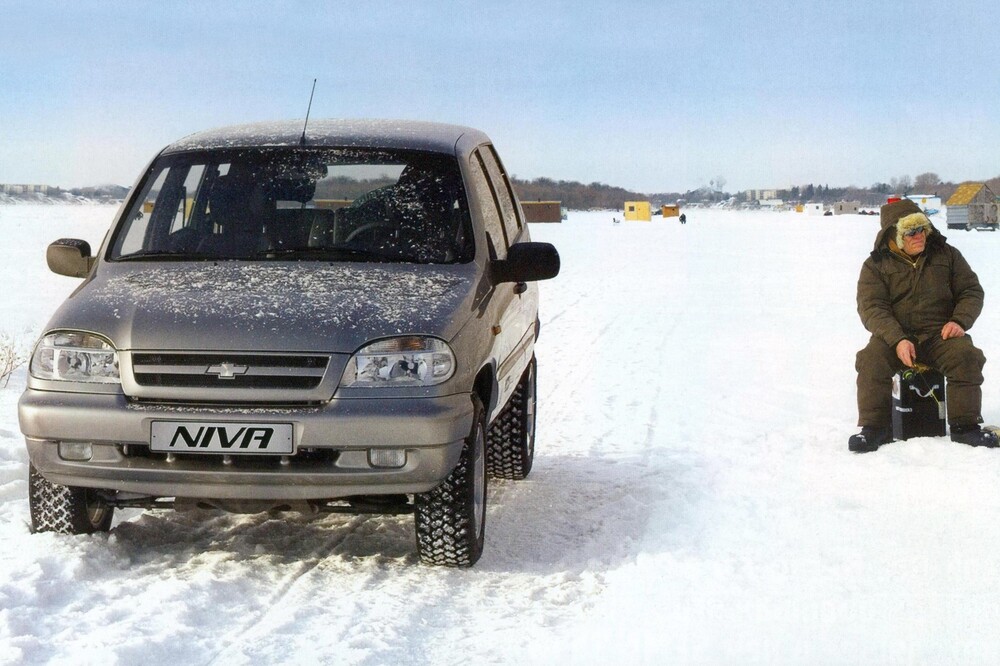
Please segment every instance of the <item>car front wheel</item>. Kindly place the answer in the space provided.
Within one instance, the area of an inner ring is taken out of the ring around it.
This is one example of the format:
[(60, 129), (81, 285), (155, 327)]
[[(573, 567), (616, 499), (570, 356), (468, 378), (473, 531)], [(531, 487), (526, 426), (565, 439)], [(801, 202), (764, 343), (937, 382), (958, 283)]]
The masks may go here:
[(472, 431), (466, 440), (458, 463), (446, 479), (432, 491), (415, 495), (414, 511), (417, 548), (421, 561), (427, 564), (460, 567), (470, 567), (481, 557), (484, 542), (486, 501), (485, 418), (482, 402), (474, 396), (474, 421)]
[(47, 480), (29, 463), (29, 506), (33, 532), (53, 532), (65, 534), (88, 534), (96, 532), (105, 532), (109, 530), (113, 519), (114, 507), (110, 505), (94, 490), (86, 488), (70, 487), (52, 483)]

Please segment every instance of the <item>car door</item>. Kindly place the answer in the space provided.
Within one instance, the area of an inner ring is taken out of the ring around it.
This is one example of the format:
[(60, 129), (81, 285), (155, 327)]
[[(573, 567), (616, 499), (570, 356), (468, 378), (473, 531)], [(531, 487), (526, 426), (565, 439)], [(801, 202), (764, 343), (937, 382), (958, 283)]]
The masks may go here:
[[(533, 347), (538, 298), (537, 286), (532, 283), (502, 283), (495, 286), (499, 348), (497, 377), (500, 390), (500, 407), (504, 404), (516, 386), (517, 382), (530, 359)], [(522, 214), (508, 177), (492, 145), (484, 144), (477, 151), (476, 157), (487, 176), (496, 212), (499, 217), (506, 250), (511, 244), (529, 240), (528, 233)]]

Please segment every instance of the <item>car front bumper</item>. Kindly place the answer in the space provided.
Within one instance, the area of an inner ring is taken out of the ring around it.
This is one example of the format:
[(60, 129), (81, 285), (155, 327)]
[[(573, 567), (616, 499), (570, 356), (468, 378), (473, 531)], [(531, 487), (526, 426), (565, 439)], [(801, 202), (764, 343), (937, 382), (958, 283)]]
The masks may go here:
[[(411, 399), (335, 399), (318, 406), (287, 408), (234, 408), (131, 404), (124, 395), (69, 393), (27, 389), (19, 401), (19, 419), (32, 464), (47, 480), (61, 485), (98, 488), (153, 497), (271, 500), (332, 499), (351, 496), (426, 492), (440, 483), (456, 465), (473, 420), (472, 400), (466, 395)], [(253, 456), (210, 454), (165, 455), (149, 451), (152, 421), (228, 422), (237, 425), (283, 422), (293, 425), (295, 453), (287, 456)], [(371, 451), (378, 449), (405, 450), (405, 462), (399, 467), (378, 467), (371, 463)], [(89, 444), (92, 455), (86, 460), (70, 459), (60, 453), (65, 444)]]

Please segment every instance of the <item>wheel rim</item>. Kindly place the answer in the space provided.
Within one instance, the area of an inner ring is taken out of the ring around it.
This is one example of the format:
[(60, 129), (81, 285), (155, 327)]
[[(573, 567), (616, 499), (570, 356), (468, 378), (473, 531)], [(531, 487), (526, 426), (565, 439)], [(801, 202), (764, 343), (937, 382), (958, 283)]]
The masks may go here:
[(485, 506), (485, 485), (486, 481), (485, 460), (485, 440), (483, 428), (479, 428), (476, 433), (473, 463), (473, 507), (474, 533), (477, 539), (482, 530)]
[(86, 496), (86, 511), (88, 520), (91, 526), (98, 528), (105, 520), (108, 512), (110, 508), (106, 502), (91, 491), (87, 491)]

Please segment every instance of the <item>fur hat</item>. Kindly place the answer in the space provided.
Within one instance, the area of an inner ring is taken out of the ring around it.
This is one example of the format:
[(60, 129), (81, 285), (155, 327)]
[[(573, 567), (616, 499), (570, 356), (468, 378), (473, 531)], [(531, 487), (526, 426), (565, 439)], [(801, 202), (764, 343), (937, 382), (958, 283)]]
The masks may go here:
[(893, 225), (901, 218), (912, 213), (922, 212), (921, 208), (913, 201), (904, 198), (893, 202), (882, 205), (880, 209), (880, 228), (884, 230)]
[(903, 248), (904, 237), (904, 233), (924, 227), (926, 234), (931, 234), (933, 230), (929, 219), (924, 213), (919, 212), (910, 214), (900, 218), (896, 223), (896, 236), (895, 238), (896, 244), (899, 248)]

